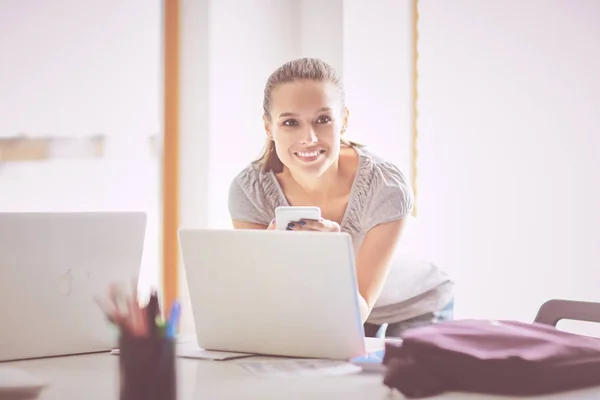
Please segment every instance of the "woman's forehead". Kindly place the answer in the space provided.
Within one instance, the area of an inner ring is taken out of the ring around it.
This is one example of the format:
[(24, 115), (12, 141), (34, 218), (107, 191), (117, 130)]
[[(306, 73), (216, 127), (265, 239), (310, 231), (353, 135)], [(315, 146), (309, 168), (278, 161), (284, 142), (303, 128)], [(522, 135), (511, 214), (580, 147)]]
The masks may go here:
[(281, 84), (275, 87), (272, 93), (272, 113), (276, 114), (290, 112), (294, 113), (307, 112), (316, 112), (325, 108), (329, 108), (335, 110), (341, 108), (341, 100), (339, 90), (335, 85), (328, 83), (323, 83), (315, 81), (304, 80)]

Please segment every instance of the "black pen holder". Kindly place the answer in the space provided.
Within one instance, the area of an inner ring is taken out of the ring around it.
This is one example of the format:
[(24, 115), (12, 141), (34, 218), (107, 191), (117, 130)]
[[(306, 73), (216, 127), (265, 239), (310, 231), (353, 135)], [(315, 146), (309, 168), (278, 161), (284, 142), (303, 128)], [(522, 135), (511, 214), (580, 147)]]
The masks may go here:
[(120, 400), (176, 400), (177, 391), (175, 353), (175, 339), (166, 337), (135, 337), (124, 335), (119, 338), (120, 396)]

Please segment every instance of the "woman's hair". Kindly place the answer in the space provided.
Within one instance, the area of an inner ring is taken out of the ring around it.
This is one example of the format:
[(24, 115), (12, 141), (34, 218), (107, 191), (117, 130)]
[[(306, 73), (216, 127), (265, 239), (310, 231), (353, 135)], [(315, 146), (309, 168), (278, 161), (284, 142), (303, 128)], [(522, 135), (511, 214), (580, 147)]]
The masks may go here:
[[(334, 68), (320, 59), (312, 58), (301, 58), (286, 63), (273, 72), (269, 78), (265, 86), (263, 104), (264, 116), (267, 120), (271, 120), (272, 91), (279, 85), (292, 82), (299, 80), (311, 80), (319, 82), (332, 84), (337, 87), (343, 108), (345, 105), (345, 92), (340, 78)], [(276, 152), (274, 142), (268, 138), (262, 153), (262, 154), (255, 162), (260, 164), (264, 171), (282, 172), (283, 165)], [(341, 138), (341, 144), (354, 147), (360, 147), (357, 143)]]

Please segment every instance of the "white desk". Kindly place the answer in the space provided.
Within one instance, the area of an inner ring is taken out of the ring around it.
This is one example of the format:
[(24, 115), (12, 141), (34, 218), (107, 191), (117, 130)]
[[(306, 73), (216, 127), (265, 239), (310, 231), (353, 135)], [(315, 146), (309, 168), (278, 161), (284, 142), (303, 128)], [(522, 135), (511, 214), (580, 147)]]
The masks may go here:
[[(338, 377), (321, 377), (266, 379), (257, 378), (237, 364), (238, 360), (220, 361), (196, 360), (178, 358), (178, 400), (204, 399), (321, 399), (349, 400), (360, 399), (403, 399), (397, 391), (392, 397), (389, 390), (382, 384), (382, 376), (374, 374), (361, 374)], [(86, 355), (13, 362), (4, 365), (20, 368), (45, 380), (51, 382), (51, 386), (45, 389), (39, 398), (43, 400), (112, 400), (118, 400), (118, 356), (107, 354)], [(555, 395), (529, 398), (540, 400), (600, 400), (600, 388), (586, 390)], [(459, 393), (450, 393), (434, 398), (448, 400), (489, 400), (510, 399), (505, 397), (476, 395)]]

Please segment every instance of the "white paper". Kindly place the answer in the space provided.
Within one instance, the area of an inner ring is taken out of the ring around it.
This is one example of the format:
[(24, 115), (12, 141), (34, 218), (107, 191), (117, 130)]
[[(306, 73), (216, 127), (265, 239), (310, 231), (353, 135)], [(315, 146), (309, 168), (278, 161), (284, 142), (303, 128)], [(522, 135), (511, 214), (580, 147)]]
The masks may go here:
[(177, 351), (177, 357), (198, 359), (215, 360), (226, 360), (238, 358), (249, 357), (253, 356), (253, 354), (239, 353), (230, 352), (212, 351), (202, 349), (196, 346), (194, 349), (194, 347), (178, 348)]
[(348, 362), (331, 360), (313, 359), (269, 359), (265, 360), (254, 360), (242, 361), (237, 363), (253, 374), (258, 377), (265, 378), (311, 377), (338, 376), (353, 374), (361, 371), (360, 367)]

